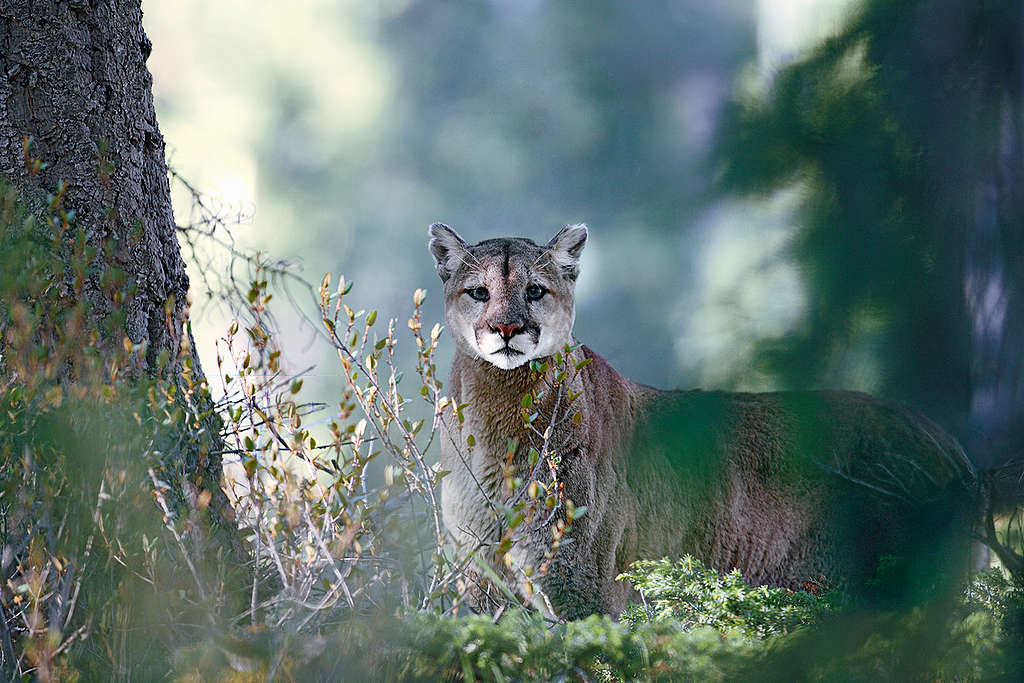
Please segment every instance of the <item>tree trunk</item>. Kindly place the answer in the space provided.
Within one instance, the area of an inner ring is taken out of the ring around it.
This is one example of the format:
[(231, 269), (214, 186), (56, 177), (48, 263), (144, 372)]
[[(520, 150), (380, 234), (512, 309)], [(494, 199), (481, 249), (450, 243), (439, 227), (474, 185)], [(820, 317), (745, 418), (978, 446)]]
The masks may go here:
[[(116, 267), (136, 286), (137, 293), (123, 305), (124, 327), (109, 328), (99, 341), (100, 351), (108, 357), (128, 339), (145, 347), (141, 370), (155, 373), (161, 351), (168, 352), (170, 379), (181, 369), (182, 341), (189, 350), (192, 340), (182, 336), (189, 284), (176, 236), (162, 137), (158, 129), (151, 90), (152, 80), (145, 63), (152, 47), (143, 29), (140, 0), (1, 0), (0, 5), (0, 174), (16, 185), (27, 199), (38, 199), (63, 188), (63, 208), (74, 212), (74, 224), (97, 251), (82, 292), (97, 323), (104, 322), (116, 306), (100, 284), (103, 274)], [(210, 493), (210, 507), (228, 521), (232, 518), (230, 505), (220, 488), (221, 468), (219, 425), (210, 425), (204, 445), (167, 454), (175, 461), (168, 464), (181, 486), (181, 501), (195, 500), (205, 488)]]
[(979, 92), (973, 110), (980, 120), (973, 128), (981, 133), (974, 141), (977, 168), (973, 212), (966, 227), (964, 269), (964, 295), (971, 323), (971, 401), (966, 444), (974, 459), (984, 467), (997, 467), (1013, 460), (1019, 464), (1007, 471), (1008, 483), (1017, 489), (1009, 495), (1017, 501), (1024, 490), (1017, 480), (1024, 457), (1024, 190), (1024, 109), (1021, 102), (1024, 95), (1024, 3), (1015, 7), (1016, 21), (1008, 21), (1002, 31), (992, 31), (1001, 40), (992, 40), (984, 63), (990, 67), (977, 79)]
[[(101, 267), (119, 266), (138, 284), (138, 295), (129, 304), (125, 333), (135, 343), (146, 343), (149, 365), (164, 348), (174, 357), (179, 353), (188, 282), (175, 233), (164, 155), (164, 143), (157, 126), (151, 91), (151, 77), (145, 65), (151, 47), (142, 27), (142, 15), (138, 0), (91, 1), (4, 0), (0, 16), (0, 172), (19, 187), (42, 195), (66, 184), (64, 205), (76, 212), (75, 224), (86, 231), (92, 245), (100, 248), (106, 239), (127, 246), (132, 228), (141, 223), (143, 240), (138, 249), (115, 249), (99, 255)], [(112, 309), (94, 281), (87, 288), (88, 301), (98, 317)], [(26, 165), (26, 155), (50, 165), (34, 175)], [(34, 142), (29, 156), (23, 151), (26, 137)], [(107, 339), (106, 343), (120, 344), (122, 339)], [(169, 321), (164, 309), (171, 300)]]

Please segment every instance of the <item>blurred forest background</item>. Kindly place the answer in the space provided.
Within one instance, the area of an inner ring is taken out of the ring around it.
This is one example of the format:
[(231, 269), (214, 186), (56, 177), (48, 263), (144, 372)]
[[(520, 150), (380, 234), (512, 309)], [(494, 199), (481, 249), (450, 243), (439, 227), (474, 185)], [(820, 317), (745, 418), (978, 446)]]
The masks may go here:
[[(299, 262), (311, 282), (328, 270), (355, 280), (360, 303), (401, 319), (410, 308), (410, 291), (428, 288), (427, 316), (442, 320), (439, 288), (426, 248), (426, 225), (444, 220), (472, 241), (508, 234), (545, 240), (566, 222), (586, 222), (592, 228), (577, 292), (577, 336), (633, 379), (665, 388), (851, 388), (907, 400), (955, 431), (978, 461), (992, 462), (1019, 447), (1024, 403), (1021, 167), (1024, 21), (1020, 2), (929, 1), (856, 3), (845, 0), (721, 2), (600, 0), (579, 5), (527, 0), (244, 3), (181, 1), (144, 3), (157, 110), (172, 167), (244, 222), (235, 233), (240, 245)], [(296, 320), (281, 323), (292, 366), (318, 365), (306, 382), (330, 406), (341, 389), (328, 349)], [(213, 341), (228, 326), (227, 312), (205, 303), (202, 282), (224, 264), (212, 261), (205, 273), (193, 271), (194, 325), (204, 367), (213, 371)], [(190, 197), (176, 197), (176, 220), (187, 222)]]

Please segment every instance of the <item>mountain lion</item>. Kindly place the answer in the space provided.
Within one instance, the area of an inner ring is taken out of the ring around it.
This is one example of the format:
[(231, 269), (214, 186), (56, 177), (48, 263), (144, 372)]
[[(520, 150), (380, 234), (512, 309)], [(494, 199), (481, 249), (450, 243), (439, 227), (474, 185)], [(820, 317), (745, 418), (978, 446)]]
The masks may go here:
[(740, 569), (747, 582), (793, 588), (840, 587), (863, 595), (906, 597), (942, 569), (952, 576), (967, 568), (969, 533), (980, 508), (976, 474), (958, 443), (928, 419), (900, 405), (851, 392), (739, 393), (659, 390), (626, 380), (598, 355), (573, 340), (574, 286), (588, 230), (583, 225), (568, 225), (543, 246), (522, 238), (489, 239), (472, 246), (444, 224), (433, 224), (429, 246), (444, 287), (445, 319), (456, 348), (448, 389), (457, 411), (445, 411), (441, 450), (443, 519), (464, 557), (474, 554), (541, 610), (568, 620), (596, 612), (617, 615), (636, 595), (615, 577), (636, 559), (693, 555), (717, 570)]

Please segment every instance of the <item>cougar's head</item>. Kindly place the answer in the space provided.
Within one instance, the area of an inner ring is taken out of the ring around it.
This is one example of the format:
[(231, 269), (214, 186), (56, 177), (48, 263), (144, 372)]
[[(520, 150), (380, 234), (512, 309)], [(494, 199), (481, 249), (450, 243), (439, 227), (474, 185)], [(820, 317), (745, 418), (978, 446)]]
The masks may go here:
[(587, 239), (587, 229), (583, 224), (566, 226), (545, 245), (538, 245), (527, 238), (493, 238), (471, 246), (447, 225), (436, 223), (431, 226), (429, 247), (444, 286), (446, 324), (458, 348), (472, 357), (479, 357), (502, 369), (513, 369), (531, 360), (547, 357), (570, 343), (574, 316), (574, 287), (580, 255)]

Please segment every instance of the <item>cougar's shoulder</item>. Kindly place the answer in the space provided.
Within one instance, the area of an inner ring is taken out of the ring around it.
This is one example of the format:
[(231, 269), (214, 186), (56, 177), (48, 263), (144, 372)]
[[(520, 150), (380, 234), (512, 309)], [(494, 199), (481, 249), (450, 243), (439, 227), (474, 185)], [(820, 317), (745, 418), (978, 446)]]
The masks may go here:
[(638, 421), (666, 392), (634, 382), (623, 376), (601, 356), (586, 345), (581, 345), (580, 350), (584, 358), (590, 361), (586, 372), (581, 375), (583, 383), (583, 393), (580, 398), (585, 409), (580, 411), (584, 421), (581, 426), (594, 453), (604, 457), (622, 456), (629, 450), (630, 442)]

